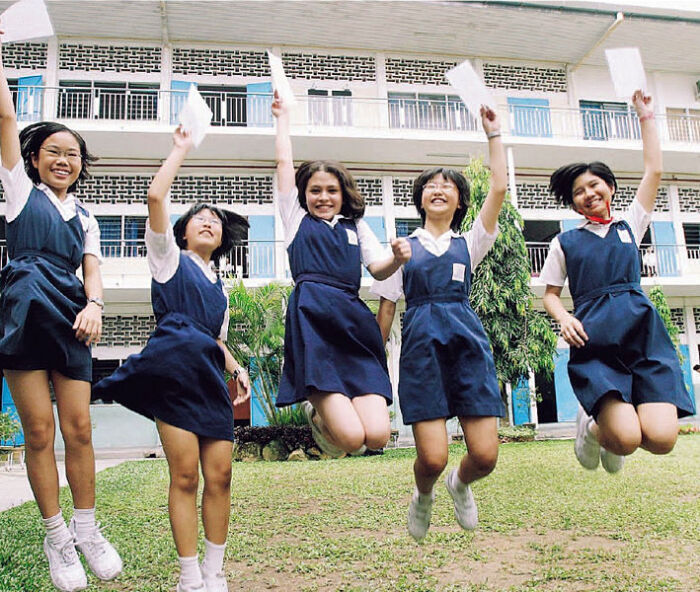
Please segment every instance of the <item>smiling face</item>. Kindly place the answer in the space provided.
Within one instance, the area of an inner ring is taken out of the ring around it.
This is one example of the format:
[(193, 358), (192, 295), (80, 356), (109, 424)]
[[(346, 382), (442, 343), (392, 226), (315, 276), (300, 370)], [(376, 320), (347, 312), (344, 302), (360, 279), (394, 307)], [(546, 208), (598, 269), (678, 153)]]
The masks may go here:
[(207, 259), (222, 243), (222, 224), (220, 219), (215, 213), (206, 208), (199, 211), (190, 218), (185, 228), (184, 237), (188, 249), (201, 255), (209, 253)]
[(585, 171), (574, 180), (572, 187), (573, 208), (579, 213), (585, 216), (591, 216), (605, 219), (609, 219), (610, 206), (611, 200), (614, 193), (614, 188), (609, 185), (600, 177), (589, 171)]
[(423, 187), (421, 199), (421, 207), (425, 212), (426, 220), (446, 218), (451, 221), (456, 210), (460, 207), (459, 198), (459, 191), (456, 185), (450, 180), (446, 178), (441, 174), (437, 174), (428, 180)]
[(309, 179), (305, 192), (307, 208), (310, 214), (318, 218), (330, 221), (333, 217), (341, 212), (343, 198), (340, 183), (337, 177), (332, 173), (325, 171), (315, 171)]
[(80, 145), (74, 136), (70, 132), (62, 131), (48, 136), (41, 145), (37, 153), (31, 155), (32, 164), (36, 169), (42, 182), (48, 186), (59, 198), (63, 199), (67, 193), (68, 189), (76, 182), (82, 169), (82, 161)]

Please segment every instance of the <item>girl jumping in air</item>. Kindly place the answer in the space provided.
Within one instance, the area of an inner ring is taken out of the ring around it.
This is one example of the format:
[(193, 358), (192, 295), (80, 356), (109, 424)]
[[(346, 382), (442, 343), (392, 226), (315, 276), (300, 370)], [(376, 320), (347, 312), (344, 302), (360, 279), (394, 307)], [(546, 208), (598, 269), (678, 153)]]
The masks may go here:
[[(644, 173), (633, 202), (621, 217), (611, 216), (611, 201), (617, 189), (615, 175), (601, 162), (569, 164), (560, 168), (551, 175), (550, 190), (555, 198), (586, 218), (577, 228), (563, 233), (553, 239), (540, 279), (547, 285), (544, 300), (546, 311), (561, 324), (562, 337), (572, 346), (568, 370), (573, 389), (580, 403), (577, 419), (576, 456), (585, 469), (596, 469), (600, 461), (606, 471), (613, 473), (621, 470), (625, 456), (641, 447), (655, 454), (666, 454), (674, 448), (678, 432), (678, 417), (694, 414), (694, 405), (685, 388), (677, 355), (659, 314), (641, 289), (639, 246), (649, 224), (662, 174), (662, 156), (650, 97), (637, 90), (631, 99), (640, 122), (643, 148)], [(560, 296), (567, 276), (575, 313), (569, 313), (563, 305)]]
[[(27, 126), (19, 135), (12, 97), (0, 62), (0, 152), (3, 158), (0, 173), (6, 201), (7, 241), (9, 261), (0, 274), (0, 365), (15, 403), (25, 435), (27, 472), (46, 530), (44, 545), (52, 581), (59, 590), (70, 592), (87, 588), (87, 577), (75, 550), (77, 545), (94, 574), (103, 581), (115, 578), (122, 571), (122, 561), (113, 546), (104, 538), (95, 519), (95, 469), (91, 419), (89, 413), (92, 361), (90, 345), (99, 341), (102, 327), (102, 284), (99, 266), (101, 257), (99, 228), (96, 220), (72, 194), (79, 182), (88, 177), (88, 165), (95, 160), (89, 153), (82, 136), (61, 124), (44, 121)], [(54, 450), (55, 425), (49, 383), (53, 384), (60, 427), (65, 445), (66, 472), (75, 507), (69, 526), (64, 521), (59, 504), (59, 483)], [(74, 272), (82, 265), (83, 283)]]
[(371, 291), (381, 297), (378, 320), (384, 339), (388, 337), (395, 312), (395, 303), (403, 292), (406, 300), (400, 361), (399, 399), (404, 422), (413, 426), (417, 456), (414, 466), (416, 486), (408, 511), (408, 531), (415, 540), (421, 541), (428, 531), (434, 495), (433, 487), (449, 461), (446, 419), (457, 416), (463, 429), (468, 452), (446, 478), (446, 487), (453, 500), (456, 519), (462, 528), (473, 531), (478, 524), (478, 510), (469, 484), (493, 472), (498, 456), (497, 418), (504, 414), (491, 348), (481, 323), (468, 302), (472, 273), (496, 240), (498, 216), (505, 196), (507, 183), (505, 155), (500, 137), (500, 124), (495, 112), (482, 106), (481, 120), (488, 139), (492, 179), (488, 194), (472, 229), (462, 234), (458, 234), (469, 203), (469, 186), (465, 177), (455, 170), (438, 167), (424, 171), (413, 183), (413, 200), (424, 224), (408, 238), (399, 240), (409, 245), (410, 259), (397, 273), (384, 282), (375, 282)]
[(279, 205), (295, 288), (290, 299), (286, 319), (283, 375), (276, 405), (282, 406), (304, 401), (314, 438), (321, 449), (329, 455), (360, 454), (367, 448), (374, 449), (383, 447), (390, 437), (390, 425), (387, 407), (392, 398), (384, 348), (378, 326), (372, 314), (358, 296), (362, 263), (375, 278), (387, 278), (406, 258), (405, 248), (394, 240), (393, 254), (388, 257), (364, 219), (364, 202), (351, 175), (342, 164), (331, 161), (304, 162), (294, 173), (288, 106), (276, 94), (272, 109), (277, 121), (276, 152)]
[[(170, 470), (169, 515), (181, 569), (177, 592), (224, 592), (228, 589), (223, 571), (223, 563), (230, 513), (230, 488), (233, 433), (233, 409), (224, 378), (224, 368), (237, 380), (238, 395), (232, 404), (240, 404), (250, 396), (247, 373), (234, 359), (224, 344), (228, 327), (228, 301), (220, 281), (209, 265), (231, 249), (234, 241), (243, 235), (247, 222), (239, 216), (204, 203), (193, 205), (171, 228), (167, 197), (171, 184), (193, 144), (190, 135), (178, 128), (173, 135), (173, 149), (152, 181), (148, 193), (149, 218), (145, 237), (152, 276), (152, 300), (157, 326), (143, 351), (131, 357), (112, 375), (95, 385), (95, 396), (115, 400), (151, 419), (155, 419)], [(202, 514), (205, 536), (205, 557), (200, 567), (197, 555), (198, 526), (196, 502), (200, 464), (204, 479)]]

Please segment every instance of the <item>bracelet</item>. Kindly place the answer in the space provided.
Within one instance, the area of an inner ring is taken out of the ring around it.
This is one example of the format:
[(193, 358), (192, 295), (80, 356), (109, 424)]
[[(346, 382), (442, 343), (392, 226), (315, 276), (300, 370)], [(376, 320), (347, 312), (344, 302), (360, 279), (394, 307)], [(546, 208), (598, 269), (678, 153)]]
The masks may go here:
[(487, 138), (490, 139), (491, 139), (502, 136), (500, 131), (494, 131), (492, 132), (487, 133)]
[(87, 302), (89, 303), (93, 303), (95, 304), (103, 310), (105, 305), (103, 300), (101, 298), (93, 297), (92, 298), (88, 298)]
[(652, 113), (639, 117), (639, 121), (642, 122), (651, 119), (655, 119), (655, 115), (652, 111)]

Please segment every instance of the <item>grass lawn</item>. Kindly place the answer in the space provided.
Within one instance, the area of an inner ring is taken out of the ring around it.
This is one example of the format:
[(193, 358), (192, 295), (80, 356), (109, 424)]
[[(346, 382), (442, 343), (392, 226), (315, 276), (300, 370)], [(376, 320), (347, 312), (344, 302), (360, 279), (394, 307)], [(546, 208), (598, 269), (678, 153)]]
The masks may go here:
[[(325, 591), (564, 591), (639, 592), (700, 590), (700, 436), (682, 436), (672, 454), (660, 458), (641, 451), (629, 458), (622, 473), (611, 477), (601, 469), (588, 473), (575, 462), (572, 441), (503, 444), (496, 472), (473, 487), (480, 512), (480, 526), (474, 534), (461, 531), (455, 521), (450, 498), (440, 480), (430, 532), (423, 545), (416, 544), (405, 531), (406, 509), (412, 490), (413, 449), (387, 451), (383, 456), (300, 463), (238, 463), (234, 465), (232, 515), (226, 565), (230, 590)], [(115, 583), (99, 583), (91, 575), (92, 591), (173, 591), (179, 574), (167, 516), (167, 467), (164, 460), (125, 463), (98, 474), (98, 518), (109, 526), (107, 534), (121, 552), (127, 569)], [(42, 528), (34, 502), (0, 514), (0, 592), (38, 592), (52, 590), (41, 548)], [(464, 448), (455, 444), (451, 449), (450, 467), (455, 465)], [(66, 489), (61, 500), (66, 516), (72, 506)]]

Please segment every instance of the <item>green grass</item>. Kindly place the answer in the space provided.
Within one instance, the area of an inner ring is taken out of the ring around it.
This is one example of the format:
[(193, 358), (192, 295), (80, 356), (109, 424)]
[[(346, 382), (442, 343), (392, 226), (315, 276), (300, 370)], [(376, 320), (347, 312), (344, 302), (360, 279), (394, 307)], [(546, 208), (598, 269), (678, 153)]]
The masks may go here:
[[(413, 449), (391, 450), (382, 456), (302, 463), (238, 463), (234, 465), (232, 513), (226, 568), (231, 590), (324, 591), (362, 592), (371, 591), (517, 592), (542, 591), (658, 592), (700, 590), (700, 486), (700, 437), (684, 436), (671, 454), (659, 458), (640, 451), (629, 458), (622, 473), (611, 477), (603, 471), (586, 472), (574, 461), (572, 441), (517, 443), (502, 445), (497, 471), (473, 487), (480, 511), (480, 526), (474, 534), (461, 531), (454, 520), (450, 498), (439, 481), (430, 532), (423, 545), (415, 544), (405, 530), (406, 508), (412, 489)], [(153, 592), (174, 590), (178, 569), (167, 516), (167, 467), (164, 461), (129, 462), (98, 474), (98, 518), (109, 525), (107, 533), (125, 559), (126, 571), (115, 583), (99, 583), (91, 576), (92, 590)], [(36, 505), (32, 502), (0, 514), (0, 592), (39, 592), (52, 590), (40, 545), (43, 534)], [(454, 466), (463, 452), (462, 445), (451, 446), (450, 466)], [(62, 490), (61, 501), (66, 516), (71, 508), (69, 493)]]

